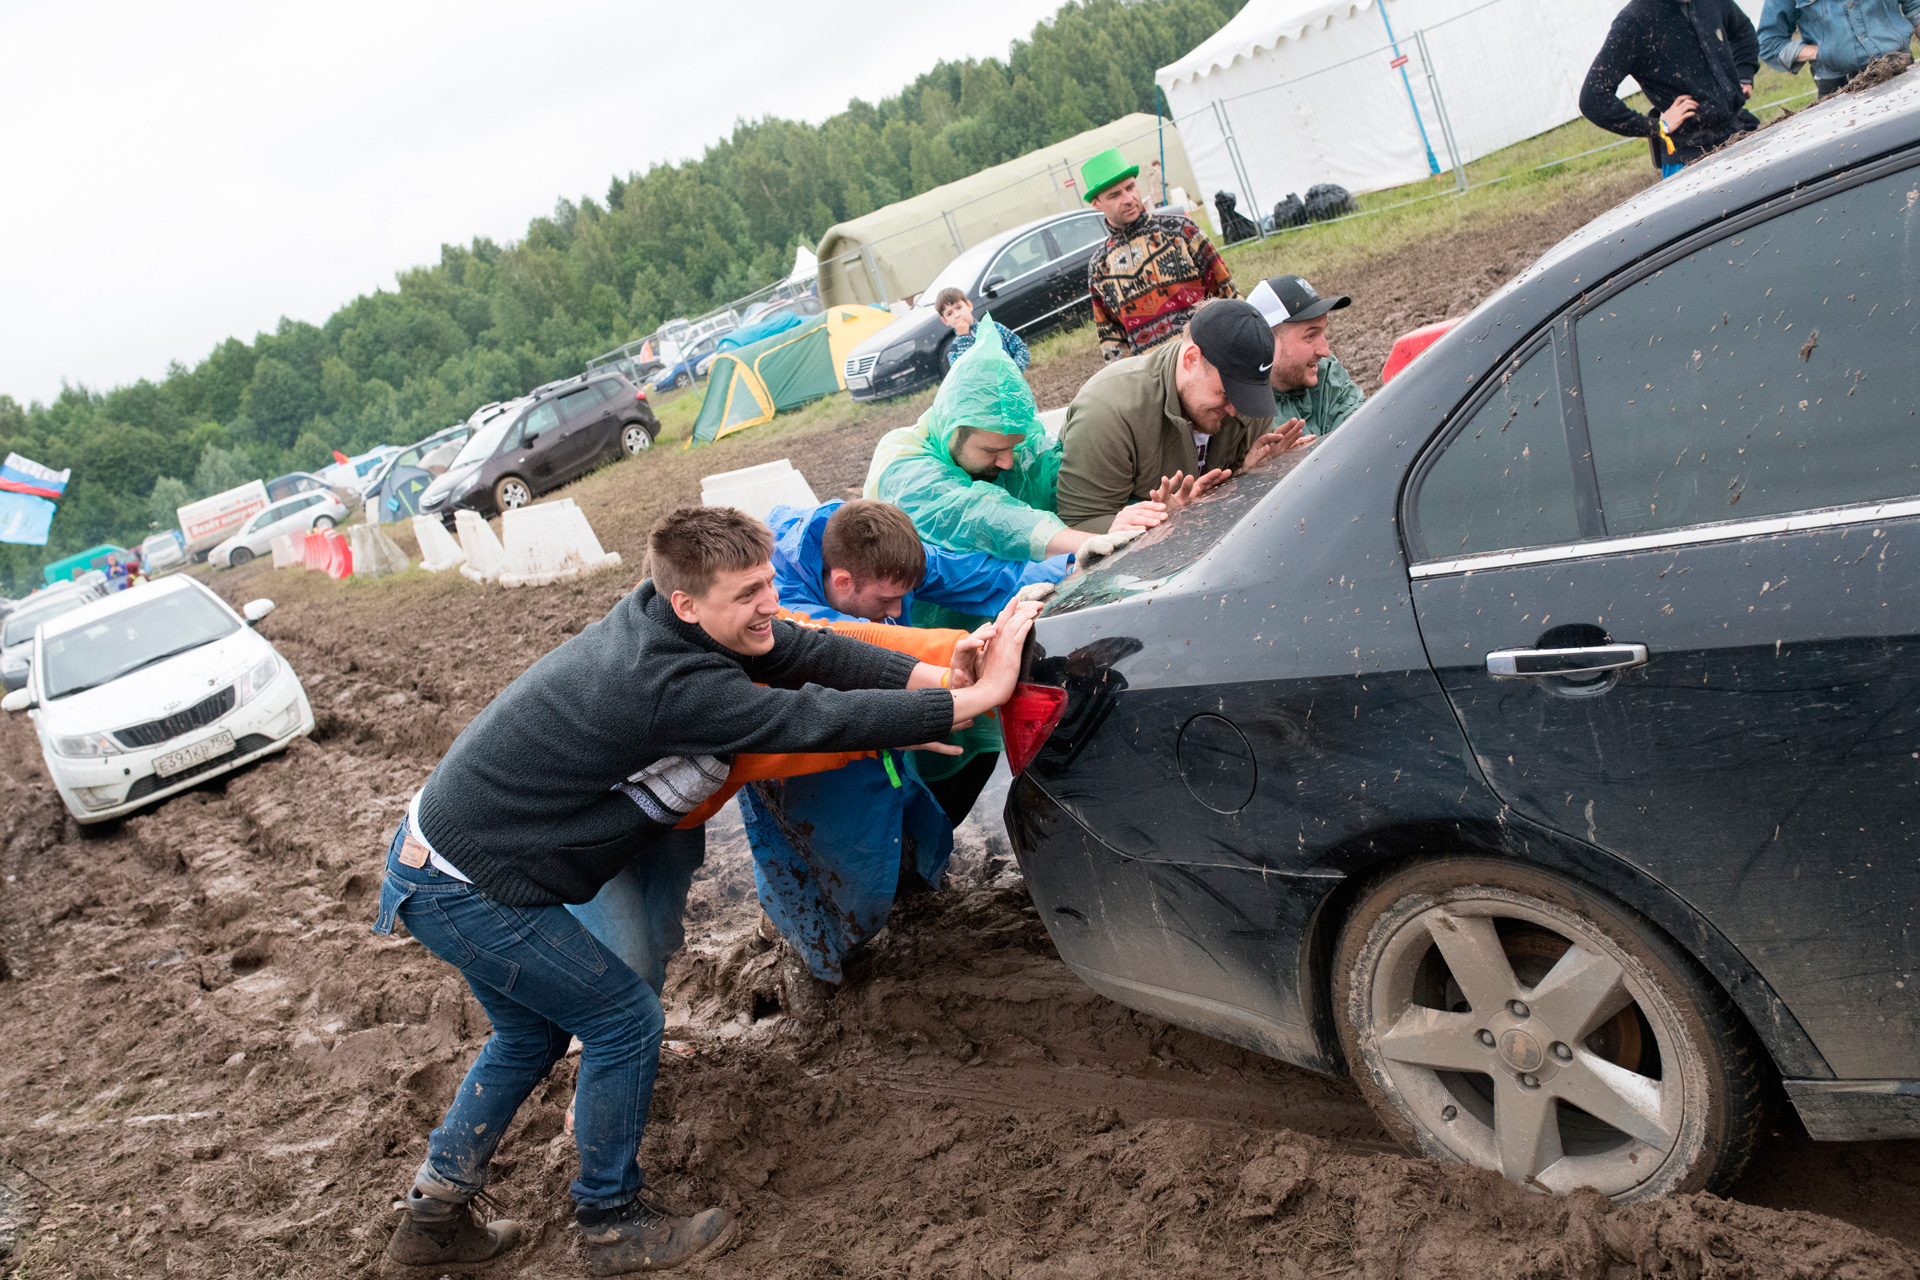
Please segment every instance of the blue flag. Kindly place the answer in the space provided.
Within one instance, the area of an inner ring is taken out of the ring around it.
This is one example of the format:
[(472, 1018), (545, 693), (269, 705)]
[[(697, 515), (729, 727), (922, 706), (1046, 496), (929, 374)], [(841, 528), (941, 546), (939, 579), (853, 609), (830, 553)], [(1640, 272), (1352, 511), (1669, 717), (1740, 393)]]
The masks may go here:
[(50, 523), (55, 510), (55, 503), (43, 498), (12, 492), (0, 491), (0, 542), (39, 545), (45, 545), (49, 539)]

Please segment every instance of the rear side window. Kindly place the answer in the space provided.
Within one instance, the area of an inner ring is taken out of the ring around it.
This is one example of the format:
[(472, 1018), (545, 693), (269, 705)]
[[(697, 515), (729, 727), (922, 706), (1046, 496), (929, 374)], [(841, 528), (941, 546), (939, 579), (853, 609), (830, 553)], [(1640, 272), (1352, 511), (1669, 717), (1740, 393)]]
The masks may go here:
[(1643, 279), (1580, 318), (1576, 330), (1582, 389), (1595, 469), (1608, 534), (1621, 535), (1920, 494), (1920, 194), (1920, 171), (1908, 170), (1814, 201), (1723, 239)]
[(1103, 214), (1069, 220), (1054, 224), (1049, 229), (1062, 257), (1100, 243), (1106, 239), (1107, 234)]
[(1546, 345), (1507, 366), (1492, 394), (1447, 444), (1422, 477), (1415, 505), (1416, 528), (1427, 558), (1444, 559), (1526, 547), (1571, 543), (1580, 539), (1573, 473), (1558, 403), (1553, 349)]
[(601, 397), (590, 387), (565, 394), (560, 398), (559, 405), (561, 416), (566, 419), (572, 419), (583, 415), (590, 411), (598, 411), (604, 403)]

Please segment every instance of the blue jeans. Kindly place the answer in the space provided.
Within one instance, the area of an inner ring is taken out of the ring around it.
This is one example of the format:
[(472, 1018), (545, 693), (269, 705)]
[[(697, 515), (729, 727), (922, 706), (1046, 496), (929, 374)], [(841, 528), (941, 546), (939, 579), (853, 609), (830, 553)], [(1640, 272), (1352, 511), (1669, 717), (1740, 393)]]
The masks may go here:
[(441, 1125), (432, 1132), (422, 1174), (464, 1199), (484, 1188), (491, 1155), (520, 1106), (566, 1051), (572, 1035), (584, 1045), (576, 1090), (575, 1140), (581, 1167), (570, 1193), (582, 1208), (613, 1208), (636, 1197), (644, 1180), (636, 1162), (658, 1068), (664, 1019), (656, 991), (616, 956), (608, 953), (563, 906), (512, 908), (430, 866), (410, 868), (399, 861), (404, 822), (390, 846), (375, 933), (390, 934), (396, 917), (425, 948), (459, 969), (492, 1023), (493, 1033), (472, 1065)]
[(692, 878), (705, 859), (705, 825), (691, 830), (674, 830), (656, 841), (604, 886), (590, 902), (566, 907), (587, 929), (657, 993), (662, 990), (667, 962), (683, 946), (685, 906)]

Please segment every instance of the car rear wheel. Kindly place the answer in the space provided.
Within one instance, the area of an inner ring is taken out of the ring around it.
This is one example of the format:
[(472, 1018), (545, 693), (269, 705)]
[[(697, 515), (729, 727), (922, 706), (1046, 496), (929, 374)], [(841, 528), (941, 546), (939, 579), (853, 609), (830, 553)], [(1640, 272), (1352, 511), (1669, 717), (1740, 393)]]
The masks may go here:
[(231, 550), (229, 557), (229, 566), (233, 568), (241, 567), (248, 563), (255, 557), (248, 547), (238, 546)]
[(323, 531), (331, 529), (335, 526), (335, 522), (333, 518), (329, 516), (321, 516), (315, 519), (312, 526), (315, 531)]
[(503, 512), (520, 508), (532, 501), (533, 496), (527, 482), (516, 476), (506, 476), (497, 481), (494, 487), (494, 497), (497, 508)]
[(621, 444), (625, 456), (631, 457), (650, 448), (653, 437), (642, 424), (628, 424), (622, 431)]
[(1739, 1013), (1694, 964), (1640, 916), (1572, 880), (1530, 865), (1457, 856), (1430, 861), (1386, 877), (1366, 891), (1341, 933), (1334, 973), (1334, 1006), (1348, 1063), (1362, 1091), (1390, 1131), (1435, 1158), (1493, 1169), (1518, 1184), (1558, 1193), (1589, 1186), (1621, 1202), (1725, 1186), (1740, 1172), (1758, 1135), (1764, 1070)]

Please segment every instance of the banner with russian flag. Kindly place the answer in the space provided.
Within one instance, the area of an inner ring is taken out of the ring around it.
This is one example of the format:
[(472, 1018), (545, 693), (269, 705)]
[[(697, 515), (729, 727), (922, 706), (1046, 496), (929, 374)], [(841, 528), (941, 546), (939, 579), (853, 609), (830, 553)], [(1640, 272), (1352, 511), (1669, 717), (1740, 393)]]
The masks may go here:
[(62, 496), (71, 474), (71, 469), (55, 471), (11, 451), (0, 466), (0, 542), (40, 545), (47, 543), (56, 500)]

